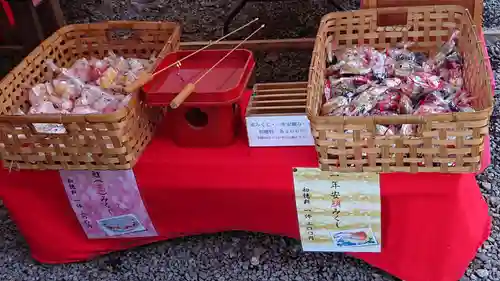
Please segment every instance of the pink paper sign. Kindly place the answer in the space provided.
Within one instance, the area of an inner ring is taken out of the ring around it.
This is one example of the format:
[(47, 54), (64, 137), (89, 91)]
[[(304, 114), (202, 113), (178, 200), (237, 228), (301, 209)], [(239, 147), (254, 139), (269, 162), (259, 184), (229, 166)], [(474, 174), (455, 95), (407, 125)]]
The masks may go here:
[(142, 201), (133, 171), (129, 170), (107, 171), (73, 171), (61, 170), (60, 175), (72, 207), (80, 223), (88, 238), (92, 239), (107, 238), (138, 237), (148, 237), (157, 236), (157, 233)]

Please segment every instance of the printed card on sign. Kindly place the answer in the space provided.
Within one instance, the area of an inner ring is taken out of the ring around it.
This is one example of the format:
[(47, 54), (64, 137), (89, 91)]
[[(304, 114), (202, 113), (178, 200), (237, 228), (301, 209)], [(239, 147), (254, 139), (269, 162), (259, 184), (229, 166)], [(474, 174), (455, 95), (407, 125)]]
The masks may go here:
[(380, 252), (382, 239), (381, 226), (381, 212), (379, 174), (375, 173), (338, 173), (323, 171), (313, 168), (295, 168), (293, 172), (296, 203), (302, 246), (304, 251), (325, 252)]
[(71, 171), (61, 170), (60, 175), (72, 207), (80, 223), (88, 238), (92, 239), (107, 238), (138, 237), (147, 237), (158, 236), (152, 222), (146, 210), (139, 192), (133, 170), (102, 171)]
[(246, 117), (247, 130), (250, 147), (268, 147), (291, 146), (310, 146), (314, 145), (314, 141), (311, 132), (309, 119), (304, 115), (285, 115), (283, 116), (250, 116)]

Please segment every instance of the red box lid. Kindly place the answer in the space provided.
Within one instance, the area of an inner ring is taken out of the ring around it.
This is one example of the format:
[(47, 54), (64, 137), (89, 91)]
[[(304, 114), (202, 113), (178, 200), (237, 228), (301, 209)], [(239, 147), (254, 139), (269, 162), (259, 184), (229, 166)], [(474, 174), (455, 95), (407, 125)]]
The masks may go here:
[[(230, 50), (204, 50), (182, 61), (179, 67), (174, 66), (163, 72), (158, 74), (155, 78), (143, 87), (148, 103), (155, 104), (169, 104), (172, 99), (189, 83), (193, 83), (206, 72), (210, 69), (220, 60), (224, 58), (222, 61), (197, 83), (194, 91), (185, 101), (186, 104), (197, 103), (222, 103), (232, 101), (238, 99), (248, 80), (253, 70), (255, 63), (252, 52), (242, 49), (238, 49), (227, 55)], [(157, 71), (193, 53), (195, 51), (179, 51), (168, 54), (157, 67)]]

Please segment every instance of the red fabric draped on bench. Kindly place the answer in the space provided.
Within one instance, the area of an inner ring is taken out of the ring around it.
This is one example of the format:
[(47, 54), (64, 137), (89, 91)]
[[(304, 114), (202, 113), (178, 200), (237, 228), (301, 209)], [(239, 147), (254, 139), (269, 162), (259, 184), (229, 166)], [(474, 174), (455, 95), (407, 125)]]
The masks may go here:
[[(316, 155), (313, 147), (263, 148), (249, 148), (244, 133), (234, 145), (222, 148), (181, 148), (176, 146), (160, 132), (151, 143), (134, 170), (144, 202), (160, 237), (144, 239), (114, 239), (88, 240), (80, 226), (70, 206), (58, 173), (54, 171), (42, 172), (27, 171), (10, 173), (5, 170), (1, 171), (0, 194), (13, 219), (29, 245), (34, 258), (43, 263), (62, 263), (86, 260), (102, 254), (162, 240), (189, 235), (235, 230), (243, 230), (282, 235), (298, 238), (299, 234), (294, 200), (292, 167), (317, 167)], [(490, 228), (490, 219), (487, 208), (473, 174), (411, 174), (396, 173), (381, 175), (383, 245), (381, 254), (356, 254), (352, 255), (407, 281), (444, 280), (456, 281), (461, 277), (480, 246), (488, 236)], [(485, 159), (490, 159), (488, 150)]]

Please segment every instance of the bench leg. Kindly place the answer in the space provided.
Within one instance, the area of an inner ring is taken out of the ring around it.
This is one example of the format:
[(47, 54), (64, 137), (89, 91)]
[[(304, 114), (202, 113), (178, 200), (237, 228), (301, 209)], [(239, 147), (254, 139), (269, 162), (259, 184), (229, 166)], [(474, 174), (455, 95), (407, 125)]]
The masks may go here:
[(223, 35), (227, 34), (229, 29), (229, 25), (237, 14), (238, 14), (248, 1), (249, 0), (240, 0), (230, 11), (224, 23), (223, 31)]

